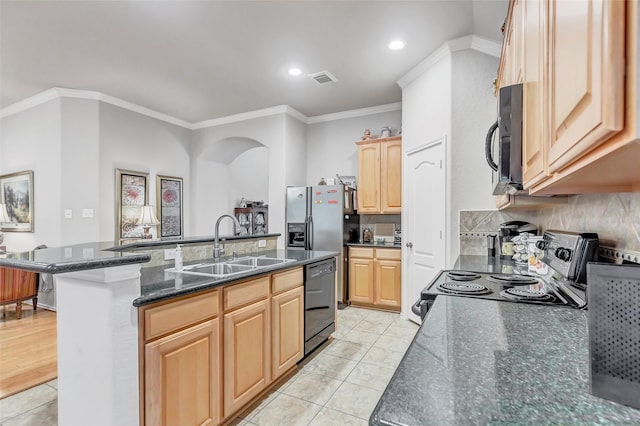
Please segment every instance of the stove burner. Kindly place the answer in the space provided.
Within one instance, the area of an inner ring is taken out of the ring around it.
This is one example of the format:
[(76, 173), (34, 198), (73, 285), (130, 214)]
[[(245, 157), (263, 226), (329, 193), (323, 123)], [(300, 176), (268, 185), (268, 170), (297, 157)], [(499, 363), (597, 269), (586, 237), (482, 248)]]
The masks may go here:
[(481, 275), (473, 272), (463, 271), (450, 271), (446, 273), (448, 277), (456, 281), (472, 281), (481, 278)]
[(555, 301), (555, 297), (549, 294), (531, 290), (515, 288), (511, 288), (504, 290), (500, 293), (501, 297), (511, 300), (520, 301), (532, 301), (547, 302), (551, 302)]
[(473, 283), (453, 282), (446, 282), (437, 286), (437, 289), (445, 293), (457, 294), (466, 295), (483, 295), (492, 293), (493, 292), (486, 287), (478, 284)]
[(487, 280), (492, 282), (497, 283), (504, 285), (532, 285), (538, 283), (538, 278), (534, 276), (530, 275), (521, 275), (497, 274), (487, 276)]

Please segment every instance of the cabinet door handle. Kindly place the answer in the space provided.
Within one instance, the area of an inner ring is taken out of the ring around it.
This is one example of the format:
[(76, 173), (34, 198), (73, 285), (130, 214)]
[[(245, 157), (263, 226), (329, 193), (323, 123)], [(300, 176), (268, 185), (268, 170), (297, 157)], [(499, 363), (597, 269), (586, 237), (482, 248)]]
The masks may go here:
[(413, 247), (413, 243), (411, 242), (407, 242), (406, 245), (406, 247), (411, 248)]

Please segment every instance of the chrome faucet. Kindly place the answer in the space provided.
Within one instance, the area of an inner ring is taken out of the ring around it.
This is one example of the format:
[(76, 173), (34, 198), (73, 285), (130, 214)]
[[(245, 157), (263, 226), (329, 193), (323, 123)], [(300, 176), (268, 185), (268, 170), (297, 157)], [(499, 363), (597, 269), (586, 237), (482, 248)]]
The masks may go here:
[(226, 217), (232, 219), (234, 223), (234, 235), (239, 234), (240, 224), (237, 219), (233, 216), (228, 214), (224, 214), (218, 218), (215, 225), (214, 246), (213, 255), (214, 261), (218, 260), (222, 254), (226, 253), (225, 252), (224, 248), (220, 248), (219, 239), (219, 226), (221, 221)]

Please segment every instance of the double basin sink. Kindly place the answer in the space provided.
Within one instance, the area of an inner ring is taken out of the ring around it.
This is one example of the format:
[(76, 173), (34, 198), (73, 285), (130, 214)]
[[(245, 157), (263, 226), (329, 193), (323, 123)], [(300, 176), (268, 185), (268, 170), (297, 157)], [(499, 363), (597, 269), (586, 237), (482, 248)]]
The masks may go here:
[(262, 257), (243, 257), (222, 262), (210, 263), (202, 263), (184, 266), (182, 270), (175, 270), (175, 268), (166, 269), (168, 271), (178, 273), (217, 277), (226, 277), (246, 272), (270, 267), (272, 266), (294, 261), (295, 260), (289, 259)]

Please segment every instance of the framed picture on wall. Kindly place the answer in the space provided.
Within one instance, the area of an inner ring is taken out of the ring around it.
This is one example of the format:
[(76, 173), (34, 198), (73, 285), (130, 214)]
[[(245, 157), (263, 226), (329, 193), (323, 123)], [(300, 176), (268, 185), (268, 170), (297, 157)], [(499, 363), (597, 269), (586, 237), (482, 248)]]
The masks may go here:
[(126, 170), (116, 169), (116, 222), (117, 226), (116, 235), (116, 240), (135, 239), (143, 238), (143, 228), (139, 221), (142, 207), (148, 203), (148, 174)]
[(0, 224), (2, 231), (23, 232), (34, 232), (34, 175), (32, 170), (0, 175), (0, 204), (3, 204), (6, 211), (6, 216)]
[(157, 215), (160, 221), (160, 226), (159, 235), (161, 238), (170, 237), (182, 237), (184, 225), (183, 212), (183, 179), (179, 177), (164, 176), (158, 175), (156, 179)]

